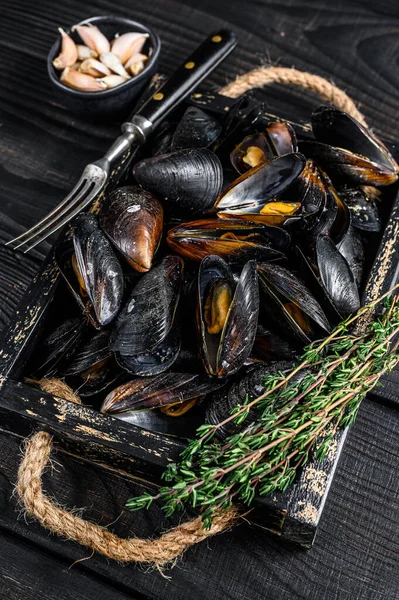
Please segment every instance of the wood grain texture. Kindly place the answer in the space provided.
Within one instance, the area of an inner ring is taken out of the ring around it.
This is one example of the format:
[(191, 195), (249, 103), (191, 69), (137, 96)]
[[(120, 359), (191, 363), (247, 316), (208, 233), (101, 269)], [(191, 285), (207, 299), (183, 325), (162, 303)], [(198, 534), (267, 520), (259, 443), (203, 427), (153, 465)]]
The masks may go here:
[[(372, 126), (395, 144), (399, 136), (398, 102), (399, 92), (398, 50), (399, 8), (393, 0), (378, 3), (365, 0), (314, 1), (222, 0), (149, 0), (144, 3), (100, 1), (54, 3), (50, 0), (1, 2), (0, 37), (0, 200), (0, 241), (5, 241), (32, 225), (60, 200), (79, 175), (83, 165), (104, 151), (118, 131), (118, 123), (88, 123), (84, 117), (69, 114), (55, 96), (47, 79), (45, 59), (59, 25), (68, 25), (90, 15), (113, 13), (143, 20), (159, 32), (163, 43), (161, 69), (169, 73), (212, 29), (230, 25), (236, 32), (241, 46), (211, 77), (205, 87), (216, 90), (237, 75), (266, 62), (308, 70), (333, 80), (354, 98)], [(0, 594), (12, 600), (67, 598), (83, 599), (90, 598), (195, 598), (349, 600), (398, 600), (398, 476), (397, 472), (398, 420), (397, 412), (366, 402), (350, 435), (325, 510), (314, 548), (308, 554), (291, 549), (259, 530), (239, 528), (190, 551), (165, 580), (160, 574), (133, 567), (122, 568), (97, 557), (66, 570), (75, 559), (89, 556), (87, 551), (49, 535), (36, 524), (16, 519), (18, 513), (11, 494), (19, 459), (19, 442), (8, 435), (0, 435), (0, 543), (1, 547)], [(113, 528), (120, 533), (150, 534), (161, 529), (161, 510), (156, 506), (153, 513), (128, 514), (120, 509), (127, 497), (139, 489), (104, 470), (62, 458), (62, 466), (46, 481), (47, 489), (68, 506), (88, 506), (87, 516), (105, 525), (119, 517)], [(49, 245), (43, 245), (31, 259), (0, 247), (0, 326), (5, 325)], [(264, 94), (273, 112), (297, 111), (299, 118), (306, 118), (318, 100), (296, 89), (270, 86)]]

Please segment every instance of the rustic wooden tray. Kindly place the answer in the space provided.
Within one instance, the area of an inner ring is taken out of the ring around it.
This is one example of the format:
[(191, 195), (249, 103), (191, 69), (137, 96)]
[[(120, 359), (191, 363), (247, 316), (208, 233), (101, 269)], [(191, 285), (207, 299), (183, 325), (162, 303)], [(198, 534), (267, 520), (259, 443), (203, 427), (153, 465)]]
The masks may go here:
[[(24, 370), (37, 345), (38, 340), (55, 309), (59, 310), (68, 295), (60, 276), (51, 251), (29, 288), (6, 333), (0, 353), (0, 409), (1, 427), (23, 437), (38, 429), (50, 432), (62, 450), (122, 471), (139, 480), (144, 486), (148, 483), (159, 483), (161, 474), (167, 464), (177, 459), (185, 446), (185, 440), (144, 430), (109, 416), (101, 414), (90, 407), (77, 405), (38, 390), (24, 382)], [(313, 543), (317, 527), (346, 437), (346, 431), (337, 435), (323, 461), (311, 463), (303, 469), (293, 486), (285, 493), (256, 499), (255, 507), (248, 517), (250, 521), (304, 547), (310, 547)], [(384, 293), (396, 282), (399, 260), (394, 252), (386, 253), (386, 240), (399, 240), (399, 195), (393, 201), (391, 213), (387, 221), (379, 253), (373, 268), (374, 273), (386, 267), (380, 293)], [(197, 94), (191, 102), (222, 112), (231, 101), (217, 96), (202, 96)], [(296, 124), (303, 132), (308, 130), (306, 124)]]

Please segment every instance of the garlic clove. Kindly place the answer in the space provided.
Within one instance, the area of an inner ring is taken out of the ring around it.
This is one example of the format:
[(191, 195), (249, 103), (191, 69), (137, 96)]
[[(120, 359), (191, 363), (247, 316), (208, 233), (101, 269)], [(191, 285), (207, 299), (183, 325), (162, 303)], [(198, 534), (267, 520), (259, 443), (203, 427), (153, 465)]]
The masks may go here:
[(90, 75), (94, 77), (103, 77), (111, 74), (111, 70), (105, 65), (101, 62), (93, 58), (88, 58), (81, 63), (79, 70), (83, 73)]
[(77, 90), (90, 92), (97, 91), (101, 91), (106, 89), (106, 84), (99, 79), (97, 79), (91, 76), (69, 68), (66, 68), (62, 73), (60, 79), (64, 84), (72, 88)]
[(134, 32), (129, 32), (115, 38), (112, 43), (111, 48), (112, 53), (116, 54), (120, 59), (122, 64), (124, 64), (135, 54), (140, 53), (145, 43), (149, 36), (149, 34), (138, 33)]
[(96, 51), (98, 55), (104, 52), (110, 52), (110, 44), (108, 40), (104, 34), (95, 26), (89, 24), (87, 25), (76, 25), (72, 27), (72, 31), (77, 31), (83, 42), (87, 46), (91, 49)]
[(100, 81), (104, 82), (107, 88), (112, 88), (122, 84), (126, 82), (129, 78), (114, 74), (112, 74), (107, 76), (100, 79), (99, 81)]
[(78, 51), (76, 45), (70, 36), (61, 28), (58, 28), (59, 31), (62, 37), (61, 46), (61, 51), (58, 57), (53, 60), (53, 66), (57, 69), (63, 69), (72, 65), (78, 60)]
[(78, 44), (77, 46), (78, 54), (78, 58), (81, 62), (89, 58), (97, 58), (98, 56), (97, 52), (94, 50), (85, 45)]
[(132, 64), (129, 69), (129, 70), (133, 77), (134, 76), (138, 75), (139, 73), (143, 71), (145, 66), (143, 61), (139, 61)]
[(111, 52), (106, 52), (101, 54), (100, 58), (101, 62), (105, 65), (115, 73), (121, 76), (125, 77), (129, 77), (129, 75), (121, 63), (119, 57)]
[(133, 64), (134, 64), (138, 62), (143, 62), (143, 63), (147, 62), (148, 58), (149, 58), (147, 55), (139, 53), (135, 53), (137, 54), (132, 55), (130, 59), (126, 62), (124, 66), (127, 71)]

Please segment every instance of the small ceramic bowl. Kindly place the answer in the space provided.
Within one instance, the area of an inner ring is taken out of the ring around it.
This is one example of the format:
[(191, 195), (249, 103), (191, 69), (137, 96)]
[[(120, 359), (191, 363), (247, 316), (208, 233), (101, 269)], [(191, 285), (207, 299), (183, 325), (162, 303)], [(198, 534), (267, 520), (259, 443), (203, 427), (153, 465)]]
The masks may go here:
[[(50, 50), (47, 61), (47, 67), (49, 76), (56, 89), (58, 97), (63, 104), (73, 112), (84, 113), (88, 116), (95, 116), (106, 114), (116, 117), (127, 115), (134, 108), (134, 101), (157, 70), (161, 45), (160, 37), (149, 28), (141, 23), (126, 18), (115, 16), (98, 16), (81, 21), (78, 25), (85, 25), (91, 23), (97, 26), (111, 41), (117, 33), (121, 34), (134, 31), (148, 33), (149, 37), (143, 51), (150, 57), (142, 72), (121, 85), (103, 91), (93, 92), (86, 92), (73, 89), (61, 82), (60, 77), (61, 71), (56, 70), (52, 64), (54, 59), (60, 54), (61, 40), (60, 36)], [(76, 32), (66, 29), (65, 31), (73, 38), (76, 43), (83, 43)]]

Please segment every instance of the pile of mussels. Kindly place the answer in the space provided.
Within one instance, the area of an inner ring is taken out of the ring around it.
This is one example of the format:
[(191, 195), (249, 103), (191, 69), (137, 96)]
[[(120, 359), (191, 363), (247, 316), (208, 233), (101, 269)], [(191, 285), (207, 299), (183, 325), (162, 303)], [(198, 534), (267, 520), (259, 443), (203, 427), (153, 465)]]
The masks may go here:
[(101, 411), (115, 415), (143, 413), (171, 421), (201, 405), (202, 418), (213, 423), (222, 421), (236, 404), (260, 394), (264, 375), (289, 368), (309, 342), (326, 336), (338, 322), (359, 308), (361, 288), (364, 282), (364, 248), (369, 238), (381, 229), (380, 208), (368, 191), (393, 184), (398, 179), (399, 167), (385, 146), (368, 130), (344, 112), (323, 106), (312, 114), (313, 139), (301, 139), (287, 121), (266, 122), (262, 106), (253, 101), (249, 110), (238, 100), (222, 120), (195, 107), (188, 107), (178, 123), (166, 122), (131, 171), (126, 185), (115, 190), (103, 201), (99, 214), (81, 213), (72, 225), (72, 236), (56, 246), (57, 264), (82, 313), (65, 321), (43, 341), (35, 375), (64, 377), (84, 399), (101, 398)]

